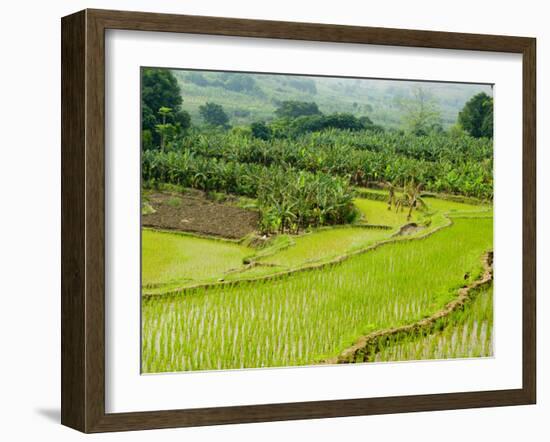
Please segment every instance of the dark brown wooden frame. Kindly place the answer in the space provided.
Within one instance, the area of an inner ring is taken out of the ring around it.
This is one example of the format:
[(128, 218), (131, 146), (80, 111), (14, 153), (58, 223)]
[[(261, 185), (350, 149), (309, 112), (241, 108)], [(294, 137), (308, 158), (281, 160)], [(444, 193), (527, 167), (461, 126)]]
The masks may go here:
[[(536, 399), (536, 57), (536, 40), (532, 38), (286, 22), (99, 10), (84, 10), (62, 19), (62, 372), (62, 401), (61, 420), (63, 424), (84, 432), (97, 432), (318, 418), (528, 404), (534, 404)], [(517, 53), (523, 55), (523, 385), (520, 389), (292, 403), (108, 414), (105, 410), (105, 278), (104, 261), (105, 239), (105, 168), (105, 83), (105, 29), (153, 31), (399, 46)]]

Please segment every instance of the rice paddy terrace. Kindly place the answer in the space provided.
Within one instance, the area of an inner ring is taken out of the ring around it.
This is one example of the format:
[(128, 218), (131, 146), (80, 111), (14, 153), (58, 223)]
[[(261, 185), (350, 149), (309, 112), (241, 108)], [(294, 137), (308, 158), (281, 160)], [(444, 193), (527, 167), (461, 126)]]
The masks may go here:
[(376, 332), (417, 323), (445, 309), (465, 287), (476, 286), (463, 306), (426, 327), (385, 340), (370, 357), (368, 361), (385, 361), (482, 356), (492, 355), (492, 284), (476, 285), (485, 271), (481, 258), (492, 249), (493, 228), (492, 207), (433, 197), (424, 197), (425, 206), (408, 220), (406, 211), (387, 210), (382, 191), (370, 191), (372, 195), (360, 194), (353, 202), (362, 215), (353, 224), (318, 228), (297, 235), (281, 234), (261, 239), (247, 235), (240, 240), (147, 228), (142, 231), (142, 291), (142, 372), (149, 373), (194, 370), (251, 368), (317, 364), (332, 360), (357, 343), (360, 338)]

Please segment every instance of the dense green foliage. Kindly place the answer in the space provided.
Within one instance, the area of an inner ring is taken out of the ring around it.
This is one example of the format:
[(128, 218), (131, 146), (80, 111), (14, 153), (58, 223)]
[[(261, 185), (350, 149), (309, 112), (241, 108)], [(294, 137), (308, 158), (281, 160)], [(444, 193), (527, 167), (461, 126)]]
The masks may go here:
[(279, 117), (268, 124), (264, 122), (253, 122), (250, 127), (253, 136), (265, 140), (273, 138), (295, 138), (305, 133), (322, 131), (328, 129), (338, 129), (354, 131), (365, 130), (371, 130), (380, 132), (384, 131), (383, 127), (374, 124), (368, 116), (357, 117), (352, 113), (341, 113), (323, 114), (319, 109), (315, 102), (288, 101), (283, 101), (275, 111), (275, 115)]
[(321, 113), (316, 103), (314, 102), (288, 101), (282, 101), (278, 107), (275, 111), (275, 115), (280, 118), (287, 118), (294, 119), (303, 116), (320, 115)]
[(342, 224), (351, 222), (357, 215), (353, 204), (353, 193), (349, 185), (349, 180), (331, 176), (322, 172), (313, 173), (302, 171), (295, 172), (278, 167), (270, 167), (268, 172), (263, 175), (259, 181), (257, 197), (261, 215), (260, 229), (264, 232), (292, 232), (296, 233), (301, 229), (326, 225)]
[(325, 115), (321, 114), (300, 116), (293, 119), (287, 118), (283, 118), (273, 121), (269, 126), (265, 125), (269, 132), (265, 132), (257, 137), (265, 140), (271, 138), (295, 138), (307, 133), (314, 132), (318, 132), (329, 129), (339, 129), (352, 131), (369, 130), (383, 133), (384, 129), (380, 126), (374, 124), (369, 118), (365, 116), (358, 118), (349, 113), (342, 113), (340, 114), (333, 114)]
[(215, 103), (208, 102), (200, 108), (200, 113), (205, 122), (209, 125), (214, 127), (219, 126), (224, 127), (228, 126), (229, 119), (222, 106)]
[[(223, 131), (229, 127), (229, 117), (220, 104), (208, 102), (200, 106), (200, 114), (210, 129), (183, 135), (177, 130), (185, 125), (179, 121), (181, 101), (179, 86), (170, 70), (143, 69), (143, 144), (146, 149), (158, 143), (161, 152), (168, 147), (172, 155), (155, 161), (152, 156), (144, 156), (144, 180), (160, 181), (166, 179), (172, 183), (259, 197), (259, 181), (277, 187), (277, 175), (288, 174), (288, 191), (260, 199), (265, 230), (292, 230), (313, 225), (338, 223), (350, 218), (349, 204), (339, 197), (329, 202), (321, 201), (328, 194), (335, 196), (340, 188), (347, 189), (349, 184), (361, 186), (374, 182), (403, 186), (407, 183), (419, 183), (424, 190), (462, 194), (487, 199), (492, 199), (492, 140), (483, 138), (476, 139), (478, 132), (471, 130), (475, 137), (441, 131), (439, 111), (432, 96), (421, 87), (414, 88), (413, 98), (401, 98), (401, 105), (407, 109), (409, 132), (386, 132), (366, 116), (359, 117), (351, 113), (322, 114), (315, 101), (287, 100), (278, 102), (274, 115), (278, 118), (268, 123), (259, 120), (248, 127), (235, 127), (229, 132)], [(201, 72), (190, 72), (187, 78), (195, 84), (211, 86), (217, 82), (234, 91), (253, 91), (257, 86), (254, 75), (224, 73), (212, 78)], [(486, 131), (492, 119), (485, 111), (490, 107), (492, 114), (492, 99), (482, 92), (468, 102), (461, 114), (464, 128), (469, 131), (468, 116), (483, 115), (482, 129)], [(299, 208), (308, 212), (284, 216), (288, 207)], [(307, 79), (299, 79), (293, 87), (309, 87)], [(288, 196), (299, 187), (302, 197)], [(321, 178), (319, 174), (336, 175), (340, 178)], [(319, 215), (327, 207), (331, 207), (331, 214)], [(219, 170), (226, 171), (223, 179), (216, 176)], [(314, 192), (320, 186), (334, 190)], [(146, 162), (158, 165), (147, 170)], [(278, 213), (277, 220), (272, 220), (274, 211)], [(160, 105), (155, 115), (152, 109)], [(347, 197), (348, 202), (352, 198), (351, 191)], [(184, 167), (179, 172), (173, 167)], [(214, 168), (208, 171), (203, 165)]]
[[(177, 174), (173, 167), (189, 168), (191, 163), (217, 159), (212, 171), (204, 170), (204, 174), (218, 174), (217, 169), (229, 163), (241, 173), (240, 186), (255, 178), (248, 173), (257, 174), (257, 165), (304, 170), (313, 173), (325, 173), (349, 178), (353, 185), (365, 185), (371, 182), (390, 182), (400, 185), (411, 179), (424, 184), (424, 190), (440, 192), (457, 193), (492, 200), (493, 185), (492, 172), (492, 142), (488, 139), (478, 139), (465, 135), (456, 137), (445, 134), (434, 134), (423, 137), (405, 134), (364, 131), (355, 132), (335, 130), (305, 134), (295, 139), (275, 139), (267, 141), (236, 134), (213, 134), (186, 137), (171, 155), (173, 165), (168, 167), (170, 174), (165, 170), (149, 171), (149, 166), (156, 155), (144, 156), (143, 176), (146, 181), (151, 178), (172, 181), (171, 175)], [(229, 183), (225, 191), (256, 196), (256, 190), (244, 191)], [(157, 161), (165, 163), (166, 158)]]
[(465, 105), (463, 109), (458, 116), (458, 121), (463, 128), (472, 136), (478, 138), (482, 137), (493, 138), (493, 98), (484, 93), (479, 93), (470, 99)]
[[(183, 133), (186, 129), (190, 127), (191, 122), (189, 113), (181, 109), (182, 101), (181, 90), (176, 79), (170, 70), (165, 69), (147, 68), (143, 68), (141, 72), (141, 105), (142, 133), (143, 147), (146, 149), (161, 145), (161, 138), (163, 134), (172, 138)], [(162, 108), (171, 110), (169, 112), (161, 112)]]
[(264, 122), (253, 122), (250, 127), (252, 136), (259, 139), (268, 140), (272, 137), (272, 131), (270, 127)]

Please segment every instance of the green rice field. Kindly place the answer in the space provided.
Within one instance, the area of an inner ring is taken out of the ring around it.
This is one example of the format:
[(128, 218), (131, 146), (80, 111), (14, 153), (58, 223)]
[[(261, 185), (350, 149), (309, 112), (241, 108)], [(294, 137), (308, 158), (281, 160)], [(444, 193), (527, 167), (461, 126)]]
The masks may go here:
[[(482, 254), (492, 248), (492, 220), (490, 208), (429, 198), (429, 211), (416, 214), (418, 223), (427, 216), (430, 220), (423, 229), (407, 237), (396, 237), (401, 214), (386, 210), (384, 202), (360, 199), (354, 203), (366, 216), (368, 223), (387, 225), (392, 229), (373, 229), (362, 227), (320, 228), (301, 235), (289, 235), (259, 250), (232, 242), (145, 230), (143, 234), (143, 276), (144, 294), (150, 287), (152, 295), (142, 298), (142, 371), (147, 373), (194, 370), (249, 368), (316, 364), (339, 353), (354, 343), (359, 337), (375, 330), (411, 323), (440, 309), (455, 296), (458, 288), (480, 275)], [(470, 354), (485, 355), (490, 353), (491, 328), (487, 319), (492, 313), (485, 307), (476, 307), (485, 297), (477, 296), (467, 321), (453, 320), (439, 333), (395, 345), (377, 354), (377, 360), (397, 360), (417, 358), (419, 354), (431, 357), (463, 357)], [(248, 279), (256, 277), (255, 281), (190, 289), (171, 295), (162, 290), (214, 281)], [(467, 346), (469, 353), (457, 344), (459, 335), (475, 341), (475, 346)], [(329, 263), (342, 256), (344, 261), (315, 270), (307, 269), (313, 265)], [(378, 218), (368, 215), (373, 205), (381, 205), (383, 210), (374, 210)], [(450, 224), (444, 213), (457, 215)], [(275, 273), (283, 273), (276, 279), (263, 278)], [(382, 242), (387, 242), (370, 250), (365, 249)]]
[(442, 321), (438, 324), (440, 331), (419, 337), (411, 337), (405, 341), (397, 342), (393, 345), (387, 345), (376, 356), (375, 361), (379, 362), (417, 360), (459, 358), (484, 357), (492, 356), (493, 352), (492, 332), (493, 322), (493, 294), (492, 287), (478, 291), (475, 299), (463, 310), (451, 316), (448, 320)]
[(208, 281), (225, 272), (241, 265), (244, 257), (251, 253), (251, 249), (232, 242), (202, 238), (178, 233), (162, 232), (144, 229), (142, 233), (142, 284), (144, 288), (175, 286), (196, 281)]
[[(142, 258), (143, 262), (142, 283), (145, 294), (155, 294), (199, 284), (223, 280), (230, 281), (262, 277), (278, 273), (329, 262), (351, 253), (356, 252), (393, 237), (401, 225), (406, 223), (406, 213), (387, 210), (385, 203), (370, 199), (357, 198), (354, 205), (370, 219), (372, 214), (376, 213), (373, 224), (378, 225), (385, 225), (389, 228), (369, 227), (364, 225), (361, 219), (357, 225), (317, 229), (298, 235), (279, 235), (265, 247), (255, 249), (235, 242), (171, 232), (166, 232), (144, 229), (142, 237)], [(422, 236), (447, 224), (449, 220), (442, 215), (446, 208), (453, 209), (457, 203), (443, 201), (430, 218), (430, 225), (412, 236)], [(480, 206), (460, 205), (463, 213), (471, 213), (479, 217)], [(419, 222), (419, 218), (424, 217), (415, 213), (413, 220)], [(245, 257), (247, 262), (254, 262), (253, 266), (245, 264)]]
[(417, 222), (419, 218), (418, 212), (414, 212), (411, 221), (407, 220), (407, 210), (387, 210), (387, 202), (363, 198), (356, 198), (355, 204), (358, 208), (364, 217), (364, 222), (368, 224), (377, 225), (384, 225), (393, 227), (400, 226), (409, 222)]

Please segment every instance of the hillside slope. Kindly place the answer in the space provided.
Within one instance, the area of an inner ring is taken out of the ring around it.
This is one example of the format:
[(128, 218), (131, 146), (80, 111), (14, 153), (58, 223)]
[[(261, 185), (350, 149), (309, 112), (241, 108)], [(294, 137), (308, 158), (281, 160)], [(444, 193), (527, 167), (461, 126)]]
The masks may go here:
[(407, 101), (412, 99), (415, 88), (421, 87), (441, 109), (443, 127), (448, 127), (455, 123), (458, 113), (464, 105), (473, 95), (482, 92), (492, 95), (491, 85), (471, 84), (458, 84), (367, 79), (317, 77), (273, 74), (258, 74), (180, 70), (173, 70), (182, 90), (183, 100), (183, 109), (191, 113), (193, 124), (201, 124), (202, 120), (199, 113), (199, 106), (208, 101), (215, 102), (222, 105), (229, 116), (231, 125), (245, 125), (258, 120), (271, 121), (274, 117), (273, 112), (281, 101), (290, 100), (315, 101), (323, 113), (349, 112), (358, 116), (367, 115), (376, 123), (387, 127), (400, 128)]

